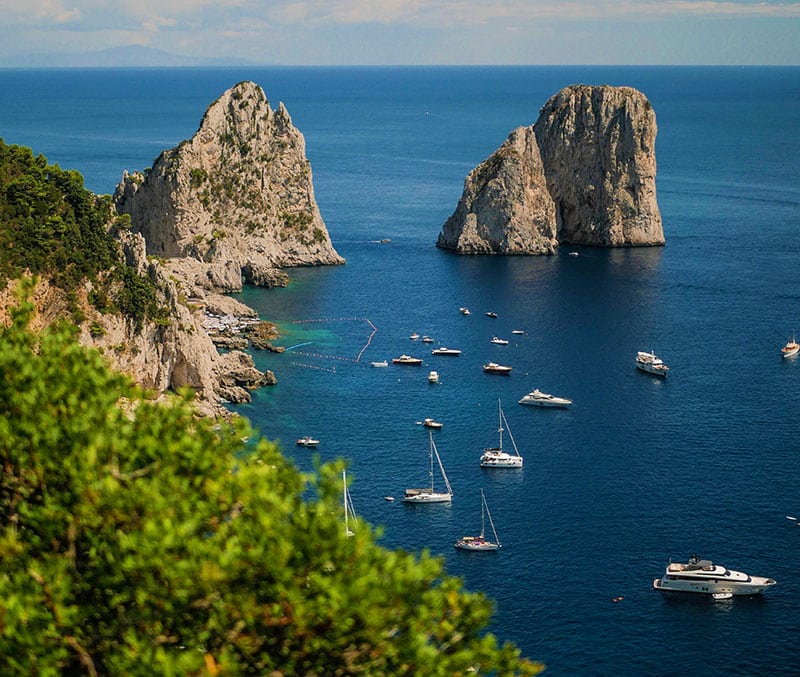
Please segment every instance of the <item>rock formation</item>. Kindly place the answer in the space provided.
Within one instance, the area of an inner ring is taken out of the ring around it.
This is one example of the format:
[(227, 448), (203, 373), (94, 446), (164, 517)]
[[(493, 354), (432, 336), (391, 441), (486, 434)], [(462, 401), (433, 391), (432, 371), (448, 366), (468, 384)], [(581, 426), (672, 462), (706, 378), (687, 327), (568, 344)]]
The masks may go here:
[(544, 171), (533, 128), (520, 127), (512, 132), (502, 146), (468, 175), (465, 182), (463, 194), (454, 213), (444, 225), (437, 242), (438, 246), (462, 253), (543, 254), (553, 254), (557, 245), (555, 207), (547, 189)]
[(556, 205), (558, 240), (563, 243), (608, 246), (664, 245), (664, 238), (655, 187), (656, 165), (655, 153), (656, 121), (652, 106), (642, 93), (630, 87), (576, 85), (562, 89), (545, 104), (534, 127), (546, 174), (548, 188)]
[(118, 212), (130, 214), (133, 231), (144, 235), (148, 254), (163, 258), (172, 276), (186, 284), (186, 294), (203, 297), (207, 291), (229, 292), (242, 290), (242, 279), (257, 286), (286, 285), (287, 277), (280, 269), (285, 267), (344, 263), (334, 249), (314, 197), (311, 171), (302, 134), (295, 128), (283, 103), (273, 112), (262, 89), (253, 82), (242, 82), (225, 92), (207, 111), (194, 137), (161, 154), (146, 173), (124, 174), (114, 197)]
[(554, 252), (557, 242), (603, 246), (664, 245), (664, 238), (655, 187), (655, 114), (648, 100), (637, 90), (627, 87), (577, 85), (562, 89), (545, 104), (535, 125), (515, 130), (498, 150), (468, 175), (461, 200), (452, 216), (444, 224), (436, 245), (463, 253), (540, 254)]
[[(165, 312), (162, 318), (147, 321), (137, 330), (121, 314), (98, 311), (89, 300), (94, 285), (87, 281), (68, 301), (66, 293), (43, 279), (38, 282), (31, 299), (37, 312), (31, 327), (37, 329), (70, 315), (68, 308), (77, 304), (83, 319), (79, 325), (79, 341), (85, 346), (98, 349), (115, 369), (131, 376), (138, 384), (160, 396), (164, 393), (187, 387), (194, 390), (197, 410), (204, 415), (229, 416), (221, 401), (250, 402), (249, 390), (276, 382), (272, 372), (260, 373), (249, 355), (238, 350), (220, 356), (204, 328), (205, 308), (185, 303), (173, 283), (157, 260), (147, 260), (142, 235), (122, 231), (113, 233), (120, 241), (128, 265), (155, 284), (159, 305)], [(17, 282), (11, 282), (0, 293), (0, 324), (8, 322), (7, 309), (15, 304)]]

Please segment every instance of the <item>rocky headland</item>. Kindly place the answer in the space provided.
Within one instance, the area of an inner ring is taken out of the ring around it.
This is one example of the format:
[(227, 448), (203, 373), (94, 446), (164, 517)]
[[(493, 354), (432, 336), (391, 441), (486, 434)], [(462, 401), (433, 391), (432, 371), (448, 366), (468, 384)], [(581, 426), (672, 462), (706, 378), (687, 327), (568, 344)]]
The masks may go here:
[[(95, 195), (70, 183), (73, 192), (51, 208), (59, 210), (65, 200), (82, 202), (81, 212), (98, 211), (94, 221), (81, 224), (99, 251), (115, 251), (108, 270), (99, 270), (65, 287), (52, 282), (58, 276), (40, 268), (29, 296), (35, 307), (32, 329), (66, 318), (78, 326), (80, 343), (100, 350), (114, 368), (127, 374), (158, 398), (187, 387), (194, 391), (198, 412), (209, 415), (228, 415), (224, 402), (248, 402), (251, 389), (277, 382), (272, 372), (259, 372), (245, 347), (279, 351), (275, 326), (260, 320), (256, 311), (224, 294), (241, 290), (244, 283), (260, 286), (286, 285), (285, 267), (344, 264), (334, 248), (314, 197), (311, 171), (302, 134), (295, 128), (283, 103), (272, 111), (262, 88), (252, 82), (241, 82), (222, 94), (207, 110), (195, 135), (159, 156), (145, 172), (124, 173), (113, 197)], [(0, 291), (0, 322), (10, 322), (9, 308), (15, 305), (22, 278), (9, 280)], [(24, 150), (36, 181), (45, 180), (32, 155)], [(76, 258), (92, 256), (89, 250)], [(36, 253), (43, 261), (48, 255)]]
[[(305, 153), (305, 140), (282, 103), (273, 111), (261, 86), (246, 80), (226, 91), (208, 108), (194, 137), (161, 154), (148, 171), (125, 173), (113, 196), (117, 212), (129, 215), (132, 235), (140, 235), (148, 257), (155, 261), (193, 316), (193, 349), (169, 371), (181, 382), (230, 402), (249, 401), (248, 389), (276, 382), (273, 373), (259, 374), (244, 347), (282, 351), (271, 343), (278, 336), (273, 325), (259, 321), (255, 311), (223, 294), (240, 291), (244, 283), (260, 286), (282, 286), (288, 283), (285, 267), (344, 264), (344, 259), (335, 252), (314, 196), (311, 167)], [(229, 351), (219, 355), (217, 347)]]
[(468, 175), (461, 199), (452, 216), (444, 224), (436, 246), (462, 253), (533, 254), (553, 254), (558, 243), (614, 247), (663, 245), (665, 241), (655, 187), (656, 165), (655, 154), (656, 120), (652, 105), (641, 92), (629, 87), (575, 85), (564, 88), (547, 101), (534, 125), (514, 130), (503, 145)]
[(157, 256), (185, 289), (187, 295), (201, 299), (208, 294), (240, 291), (244, 282), (258, 286), (281, 286), (289, 281), (283, 268), (298, 266), (344, 264), (333, 246), (314, 197), (311, 168), (305, 153), (304, 136), (295, 128), (283, 103), (273, 111), (262, 88), (253, 82), (241, 82), (227, 91), (208, 108), (194, 137), (162, 153), (146, 172), (125, 173), (113, 196), (118, 212), (130, 215), (132, 230), (143, 235), (148, 255)]

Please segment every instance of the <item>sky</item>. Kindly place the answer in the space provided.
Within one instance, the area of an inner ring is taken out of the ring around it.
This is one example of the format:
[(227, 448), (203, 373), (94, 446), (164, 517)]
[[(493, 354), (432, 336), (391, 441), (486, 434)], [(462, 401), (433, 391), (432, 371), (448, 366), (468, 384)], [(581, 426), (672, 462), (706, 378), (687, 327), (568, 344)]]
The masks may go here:
[(690, 65), (800, 65), (800, 2), (733, 0), (565, 0), (209, 0), (7, 0), (0, 0), (0, 67), (23, 65), (31, 54), (53, 59), (129, 46), (157, 49), (192, 59), (263, 65), (458, 65), (486, 64), (573, 65), (663, 64)]

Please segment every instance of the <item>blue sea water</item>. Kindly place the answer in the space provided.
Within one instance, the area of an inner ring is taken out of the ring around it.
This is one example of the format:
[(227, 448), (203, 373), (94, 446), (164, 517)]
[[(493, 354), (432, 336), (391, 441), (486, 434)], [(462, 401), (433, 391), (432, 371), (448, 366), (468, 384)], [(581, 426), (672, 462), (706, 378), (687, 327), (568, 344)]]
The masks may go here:
[[(172, 70), (0, 71), (0, 136), (84, 174), (88, 189), (111, 193), (123, 170), (147, 168), (161, 151), (193, 135), (207, 106), (228, 87), (245, 78), (261, 83), (274, 108), (282, 100), (305, 137), (319, 206), (338, 251), (348, 260), (343, 267), (292, 270), (288, 289), (246, 289), (240, 297), (281, 326), (286, 353), (255, 353), (257, 365), (275, 371), (279, 385), (256, 392), (251, 405), (237, 407), (266, 437), (277, 439), (302, 470), (314, 469), (313, 453), (293, 445), (302, 434), (320, 438), (320, 459), (347, 458), (354, 506), (361, 517), (383, 526), (385, 546), (439, 553), (470, 590), (483, 591), (497, 603), (491, 630), (548, 666), (548, 674), (723, 675), (800, 674), (799, 530), (785, 515), (800, 516), (800, 360), (781, 358), (780, 347), (800, 326), (800, 68), (471, 67), (467, 68), (291, 68)], [(545, 100), (563, 86), (577, 82), (634, 86), (647, 94), (657, 114), (657, 189), (667, 243), (663, 248), (612, 250), (570, 247), (550, 258), (459, 257), (434, 248), (435, 237), (458, 201), (466, 173), (499, 146), (514, 127), (534, 123)], [(670, 559), (683, 561), (693, 552), (734, 568), (779, 581), (764, 597), (715, 604), (705, 599), (668, 599), (651, 588)], [(454, 491), (453, 505), (408, 507), (398, 500), (404, 488), (427, 481), (428, 432), (416, 423), (429, 415), (445, 423), (434, 437)], [(520, 471), (486, 471), (477, 466), (481, 450), (497, 442), (498, 399), (526, 463)], [(454, 551), (455, 539), (480, 528), (480, 488), (484, 489), (503, 547), (496, 555)], [(533, 387), (575, 400), (570, 410), (538, 410), (516, 404)], [(632, 364), (636, 352), (653, 349), (672, 367), (665, 381), (638, 372)], [(464, 351), (459, 358), (433, 358), (429, 346), (408, 339), (414, 331)], [(405, 353), (426, 358), (424, 367), (372, 368), (369, 363)], [(489, 359), (514, 366), (509, 377), (486, 376), (480, 366)], [(440, 371), (440, 385), (427, 384), (428, 369)], [(489, 343), (494, 334), (511, 340), (507, 347)]]

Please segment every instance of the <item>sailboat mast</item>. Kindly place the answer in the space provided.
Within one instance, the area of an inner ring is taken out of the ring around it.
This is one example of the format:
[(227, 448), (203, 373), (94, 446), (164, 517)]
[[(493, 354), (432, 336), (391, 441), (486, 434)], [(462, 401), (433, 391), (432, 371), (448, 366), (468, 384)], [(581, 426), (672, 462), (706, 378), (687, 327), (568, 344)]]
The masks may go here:
[(349, 513), (347, 496), (346, 472), (344, 469), (342, 473), (343, 481), (343, 506), (344, 512), (345, 530), (345, 534), (349, 535), (350, 532), (348, 523)]
[[(429, 454), (430, 460), (430, 468), (429, 472), (430, 478), (430, 485), (431, 493), (434, 493), (434, 469), (433, 460), (434, 444), (431, 430), (429, 432), (430, 446)], [(438, 459), (438, 453), (437, 456)]]
[(499, 434), (499, 451), (502, 452), (503, 448), (503, 416), (500, 399), (498, 399), (498, 406), (499, 428), (498, 430)]

